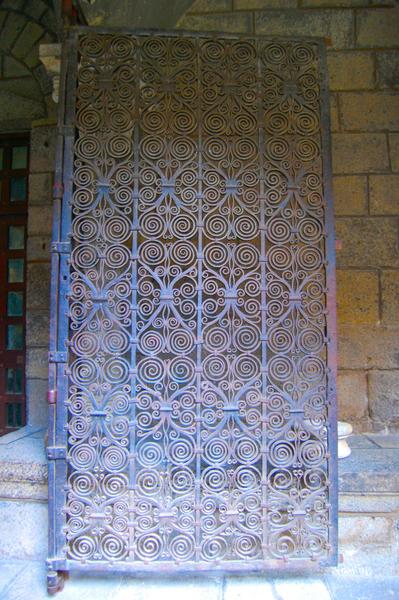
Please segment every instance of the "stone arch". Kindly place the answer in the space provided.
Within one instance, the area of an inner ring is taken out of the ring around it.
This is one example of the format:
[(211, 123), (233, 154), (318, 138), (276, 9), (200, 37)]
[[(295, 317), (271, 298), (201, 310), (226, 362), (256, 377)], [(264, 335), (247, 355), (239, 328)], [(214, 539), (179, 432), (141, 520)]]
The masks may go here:
[[(15, 103), (16, 108), (21, 109), (15, 114), (30, 113), (35, 118), (47, 116), (47, 100), (51, 92), (51, 82), (42, 63), (39, 59), (39, 43), (52, 43), (57, 40), (56, 29), (56, 19), (50, 1), (44, 0), (29, 0), (25, 3), (21, 0), (3, 0), (0, 5), (0, 45), (1, 71), (0, 90), (3, 106), (11, 106)], [(8, 120), (10, 111), (6, 112), (0, 120)], [(38, 108), (42, 105), (42, 111)]]

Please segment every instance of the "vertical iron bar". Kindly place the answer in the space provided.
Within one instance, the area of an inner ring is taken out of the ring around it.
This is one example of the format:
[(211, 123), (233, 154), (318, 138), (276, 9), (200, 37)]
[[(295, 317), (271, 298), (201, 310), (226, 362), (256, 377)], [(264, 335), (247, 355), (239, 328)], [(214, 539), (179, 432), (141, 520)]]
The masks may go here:
[(198, 122), (198, 186), (197, 190), (198, 196), (198, 212), (197, 231), (198, 239), (197, 258), (198, 264), (197, 311), (197, 378), (196, 401), (196, 416), (197, 420), (196, 427), (196, 449), (197, 447), (196, 460), (195, 493), (195, 528), (196, 550), (196, 560), (200, 560), (201, 552), (201, 464), (202, 460), (201, 447), (201, 422), (202, 410), (201, 387), (202, 345), (202, 276), (203, 260), (202, 256), (203, 252), (203, 219), (202, 198), (203, 190), (202, 179), (203, 175), (202, 156), (202, 146), (201, 113), (202, 109), (201, 102), (201, 66), (200, 45), (199, 40), (196, 40), (197, 56), (197, 78), (198, 104), (197, 108)]
[(137, 374), (137, 308), (138, 296), (137, 292), (138, 284), (138, 247), (139, 213), (138, 209), (139, 201), (139, 167), (140, 153), (139, 149), (140, 139), (140, 86), (141, 74), (139, 66), (140, 64), (140, 40), (138, 40), (136, 51), (136, 84), (135, 88), (136, 100), (134, 104), (136, 112), (136, 121), (133, 133), (133, 167), (134, 171), (133, 186), (133, 211), (132, 262), (132, 355), (131, 362), (132, 374), (131, 380), (132, 392), (130, 416), (131, 421), (130, 432), (129, 488), (130, 503), (129, 514), (129, 527), (130, 531), (129, 548), (129, 553), (132, 560), (135, 558), (135, 542), (136, 520), (135, 508), (136, 502), (136, 396)]
[[(65, 426), (67, 422), (67, 411), (66, 404), (68, 389), (66, 374), (66, 362), (56, 362), (56, 383), (57, 397), (55, 407), (55, 425), (54, 446), (65, 449), (65, 457), (55, 459), (53, 488), (55, 493), (52, 505), (52, 516), (54, 529), (55, 547), (55, 554), (57, 558), (62, 558), (61, 554), (65, 545), (65, 536), (63, 530), (65, 523), (65, 515), (63, 511), (66, 496), (67, 470), (66, 457), (67, 435)], [(63, 174), (63, 195), (61, 212), (60, 235), (59, 241), (66, 244), (69, 240), (71, 217), (71, 208), (73, 165), (74, 135), (75, 92), (77, 61), (77, 40), (72, 37), (65, 42), (66, 48), (66, 85), (65, 94), (66, 102), (65, 119), (61, 126), (67, 127), (68, 135), (64, 135)], [(56, 351), (60, 353), (67, 351), (68, 331), (68, 303), (69, 281), (69, 254), (61, 253), (59, 261), (58, 284), (58, 306), (56, 344)]]
[[(64, 42), (62, 50), (60, 88), (57, 140), (55, 162), (54, 197), (52, 233), (52, 243), (56, 244), (60, 240), (61, 218), (63, 149), (64, 142), (62, 128), (64, 121), (67, 65), (67, 46)], [(51, 255), (51, 281), (50, 292), (51, 296), (50, 311), (49, 353), (55, 352), (58, 345), (58, 318), (59, 286), (59, 254), (53, 251)], [(48, 555), (50, 559), (57, 556), (56, 535), (56, 464), (55, 460), (49, 460), (48, 471), (48, 508), (49, 520), (48, 543)], [(49, 401), (48, 446), (56, 446), (56, 404), (57, 364), (49, 361), (48, 396)]]
[(324, 41), (319, 41), (319, 73), (321, 82), (320, 97), (323, 181), (325, 204), (326, 245), (325, 250), (326, 257), (327, 309), (326, 323), (327, 343), (327, 402), (328, 450), (330, 455), (328, 459), (329, 489), (330, 519), (329, 539), (330, 545), (330, 564), (337, 564), (338, 560), (338, 466), (337, 443), (337, 392), (336, 388), (337, 370), (337, 328), (336, 305), (336, 263), (333, 196), (332, 191), (332, 168), (330, 124), (328, 74), (327, 69), (326, 46)]
[(258, 121), (259, 184), (260, 204), (260, 229), (261, 293), (261, 375), (262, 383), (261, 387), (262, 417), (262, 439), (261, 443), (262, 463), (261, 487), (262, 493), (262, 516), (263, 524), (262, 547), (264, 559), (267, 559), (268, 547), (267, 522), (267, 474), (268, 468), (267, 464), (268, 454), (267, 425), (267, 406), (266, 402), (267, 384), (267, 311), (266, 276), (267, 272), (266, 245), (265, 193), (264, 146), (264, 140), (265, 134), (264, 130), (262, 100), (262, 78), (259, 45), (257, 42), (256, 62), (257, 67)]

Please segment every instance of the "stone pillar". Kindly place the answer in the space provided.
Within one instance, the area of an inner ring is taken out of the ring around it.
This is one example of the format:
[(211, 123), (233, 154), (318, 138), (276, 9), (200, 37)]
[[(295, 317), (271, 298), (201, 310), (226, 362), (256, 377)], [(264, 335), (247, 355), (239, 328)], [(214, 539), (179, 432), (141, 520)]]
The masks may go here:
[(57, 107), (59, 87), (61, 44), (41, 44), (39, 48), (40, 59), (47, 71), (52, 83), (52, 99), (47, 99), (49, 119), (33, 122), (31, 131), (28, 218), (27, 264), (27, 303), (26, 312), (27, 326), (26, 337), (27, 359), (26, 377), (27, 405), (27, 425), (46, 427), (48, 415), (47, 399), (48, 357), (50, 301), (50, 253), (52, 226), (52, 195), (56, 137)]
[(28, 216), (27, 264), (27, 297), (26, 318), (27, 322), (26, 341), (27, 363), (26, 373), (27, 407), (27, 425), (47, 427), (47, 394), (49, 323), (50, 297), (50, 252), (52, 217), (52, 188), (54, 165), (56, 130), (55, 122), (42, 122), (33, 125), (31, 132), (29, 193)]

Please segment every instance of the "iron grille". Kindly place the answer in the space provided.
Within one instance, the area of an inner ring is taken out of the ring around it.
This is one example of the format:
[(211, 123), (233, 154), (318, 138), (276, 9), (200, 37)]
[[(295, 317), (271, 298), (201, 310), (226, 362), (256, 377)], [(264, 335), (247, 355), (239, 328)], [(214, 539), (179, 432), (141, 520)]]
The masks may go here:
[(51, 386), (59, 390), (51, 411), (51, 470), (50, 588), (57, 570), (84, 569), (142, 572), (176, 570), (253, 571), (272, 567), (334, 564), (336, 553), (334, 271), (334, 259), (323, 47), (317, 40), (284, 40), (208, 34), (97, 33), (76, 31), (69, 42), (64, 130), (64, 194), (56, 209), (54, 276), (61, 284), (54, 292)]

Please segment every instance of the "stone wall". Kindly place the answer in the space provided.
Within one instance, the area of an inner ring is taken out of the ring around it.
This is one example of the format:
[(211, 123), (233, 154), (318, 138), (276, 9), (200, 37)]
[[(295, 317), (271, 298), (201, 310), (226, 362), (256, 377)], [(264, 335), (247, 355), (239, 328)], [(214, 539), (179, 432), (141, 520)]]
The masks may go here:
[[(197, 0), (177, 24), (179, 28), (291, 36), (320, 36), (328, 39), (328, 65), (330, 78), (335, 205), (337, 238), (342, 240), (342, 249), (338, 253), (339, 382), (340, 418), (350, 420), (358, 430), (399, 428), (399, 263), (398, 244), (399, 184), (399, 4), (391, 0), (231, 0)], [(27, 372), (29, 423), (45, 425), (47, 420), (46, 393), (49, 299), (49, 251), (51, 220), (51, 184), (54, 154), (54, 127), (44, 121), (36, 123), (31, 132), (32, 156), (31, 164), (28, 257)], [(48, 15), (45, 3), (29, 0), (24, 23), (12, 7), (7, 15), (0, 14), (3, 80), (6, 66), (25, 67), (30, 59), (37, 66), (37, 43), (51, 41), (53, 25), (43, 21)], [(26, 127), (26, 119), (13, 118), (11, 113), (0, 117), (0, 131)], [(42, 27), (44, 32), (25, 53), (21, 42), (37, 29), (34, 24)], [(48, 109), (48, 85), (44, 81), (41, 88)], [(21, 106), (14, 102), (16, 111)]]
[(27, 257), (27, 319), (26, 342), (27, 362), (26, 366), (28, 422), (33, 426), (47, 426), (47, 392), (49, 329), (50, 295), (50, 254), (52, 219), (52, 191), (54, 164), (56, 129), (55, 125), (43, 124), (39, 123), (31, 128), (31, 148), (29, 190)]
[(47, 385), (48, 365), (47, 361), (49, 322), (50, 244), (52, 213), (52, 173), (54, 169), (54, 140), (56, 116), (56, 106), (51, 99), (52, 86), (43, 64), (39, 61), (39, 45), (56, 42), (56, 18), (48, 0), (2, 0), (0, 8), (0, 133), (22, 131), (30, 132), (31, 140), (28, 217), (27, 261), (26, 382), (28, 421), (32, 426), (47, 426)]
[(50, 43), (55, 41), (56, 20), (49, 3), (44, 0), (2, 0), (0, 7), (0, 132), (8, 131), (29, 130), (33, 119), (47, 117), (48, 97), (52, 87), (46, 74), (45, 69), (39, 58), (38, 48), (40, 43)]
[(399, 4), (391, 0), (228, 0), (197, 0), (179, 22), (178, 27), (191, 30), (208, 30), (288, 36), (320, 36), (328, 39), (328, 62), (331, 102), (334, 189), (337, 239), (342, 240), (342, 248), (337, 255), (339, 350), (339, 417), (353, 423), (358, 430), (399, 428), (399, 266), (398, 239), (399, 197), (399, 46)]

